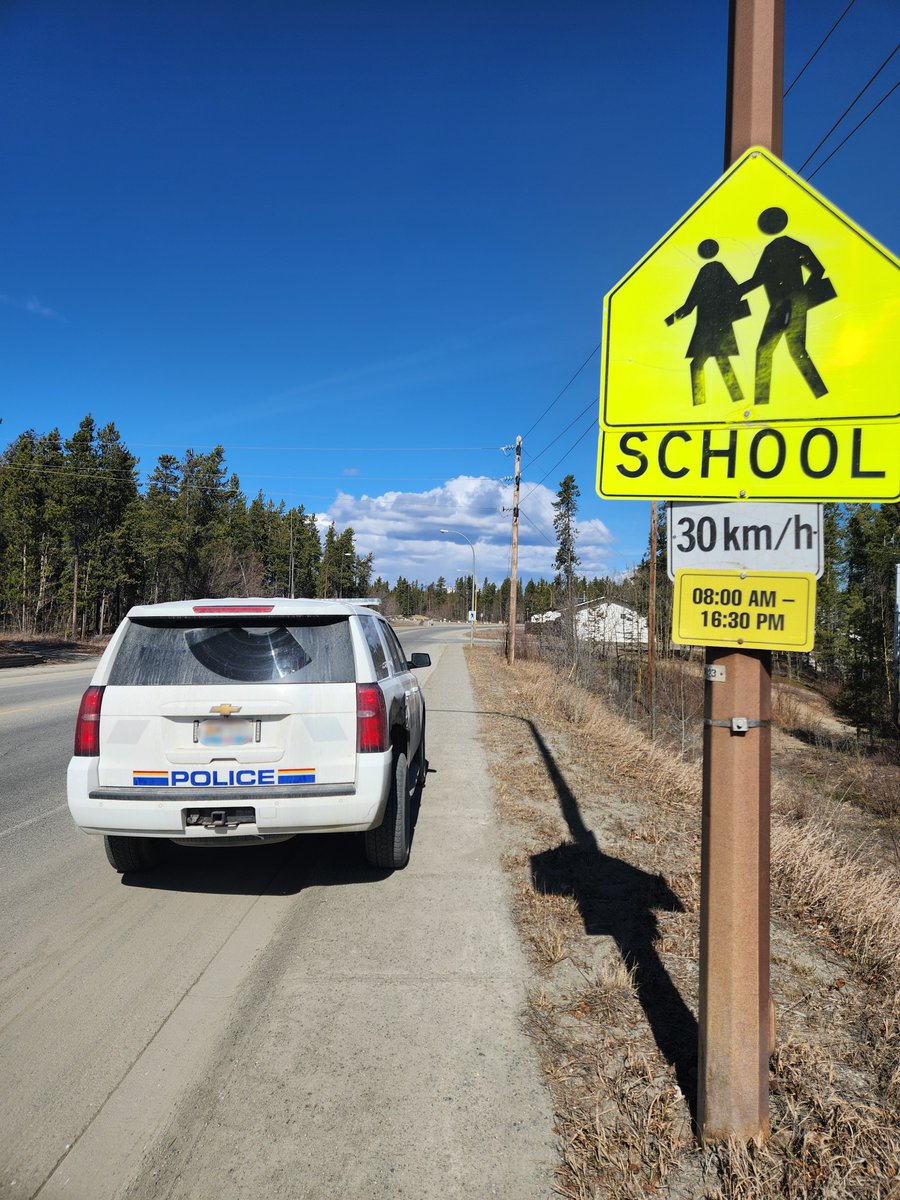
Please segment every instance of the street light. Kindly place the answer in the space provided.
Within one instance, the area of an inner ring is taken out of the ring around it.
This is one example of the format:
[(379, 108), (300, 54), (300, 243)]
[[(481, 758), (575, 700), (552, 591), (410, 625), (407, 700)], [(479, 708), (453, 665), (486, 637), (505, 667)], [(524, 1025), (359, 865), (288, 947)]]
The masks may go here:
[(477, 574), (475, 554), (475, 549), (473, 544), (467, 536), (461, 532), (456, 530), (441, 528), (440, 530), (441, 534), (455, 535), (464, 539), (469, 545), (471, 549), (473, 562), (472, 579), (472, 595), (471, 610), (473, 618), (470, 627), (470, 644), (474, 644), (475, 615), (476, 609), (476, 584)]

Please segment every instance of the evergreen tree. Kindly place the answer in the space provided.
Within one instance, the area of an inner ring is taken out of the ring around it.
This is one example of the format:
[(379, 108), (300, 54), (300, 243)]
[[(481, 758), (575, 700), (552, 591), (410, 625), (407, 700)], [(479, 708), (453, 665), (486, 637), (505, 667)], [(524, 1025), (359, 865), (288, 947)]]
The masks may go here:
[(155, 603), (182, 598), (181, 572), (182, 548), (179, 515), (180, 469), (177, 458), (170, 454), (162, 454), (150, 476), (141, 507), (141, 555), (143, 562), (144, 598), (146, 602)]
[(555, 514), (553, 522), (558, 546), (554, 564), (563, 587), (565, 599), (564, 608), (565, 614), (564, 627), (570, 653), (575, 653), (575, 569), (580, 563), (576, 550), (577, 531), (576, 520), (580, 491), (575, 482), (574, 474), (567, 474), (562, 481), (553, 505)]
[(313, 597), (318, 594), (319, 583), (322, 573), (322, 548), (315, 514), (305, 512), (302, 505), (293, 510), (294, 574), (295, 596)]
[(844, 603), (846, 587), (846, 572), (843, 557), (843, 535), (841, 505), (831, 503), (823, 505), (823, 573), (817, 584), (816, 599), (815, 660), (821, 670), (832, 675), (840, 672), (840, 664), (846, 659), (847, 641), (844, 623)]
[(284, 566), (280, 552), (280, 527), (284, 509), (283, 503), (276, 508), (273, 501), (265, 502), (261, 489), (247, 508), (247, 532), (250, 547), (258, 564), (260, 579), (260, 595), (289, 595), (287, 572), (280, 569)]
[(846, 593), (844, 600), (846, 636), (844, 683), (839, 699), (841, 709), (860, 731), (872, 735), (889, 732), (891, 717), (895, 566), (900, 548), (900, 520), (896, 505), (849, 505), (844, 537), (847, 575)]
[(411, 605), (410, 585), (404, 576), (400, 575), (397, 579), (393, 592), (397, 613), (397, 615), (404, 617), (409, 616), (412, 610)]
[(358, 594), (356, 562), (354, 543), (354, 530), (349, 526), (336, 537), (334, 545), (334, 576), (336, 588), (336, 594), (340, 597), (350, 598)]
[(91, 588), (92, 549), (97, 530), (98, 516), (101, 505), (100, 489), (99, 457), (95, 443), (95, 423), (89, 413), (81, 422), (78, 429), (65, 444), (65, 515), (64, 526), (70, 554), (71, 569), (68, 578), (71, 605), (68, 630), (73, 638), (78, 636), (82, 617), (86, 618), (84, 598)]
[[(5, 451), (0, 462), (0, 569), (2, 576), (0, 599), (4, 613), (12, 617), (14, 627), (23, 632), (29, 632), (39, 627), (40, 611), (42, 607), (42, 580), (46, 583), (46, 573), (42, 569), (42, 558), (47, 551), (45, 510), (48, 488), (53, 486), (50, 465), (42, 462), (38, 439), (32, 429), (19, 436)], [(63, 457), (60, 449), (55, 485), (59, 488)]]
[(62, 439), (57, 428), (39, 438), (35, 446), (34, 500), (40, 513), (35, 532), (39, 533), (39, 548), (37, 560), (37, 591), (33, 603), (33, 629), (40, 631), (52, 630), (56, 624), (61, 581), (65, 567), (63, 531), (65, 506), (64, 453)]
[(478, 601), (478, 608), (481, 621), (492, 622), (496, 620), (495, 611), (497, 607), (497, 585), (485, 578), (482, 584)]
[(370, 552), (366, 555), (355, 559), (355, 573), (356, 593), (362, 597), (370, 596), (371, 581), (374, 559), (374, 554)]
[(114, 424), (110, 423), (99, 430), (96, 440), (100, 484), (95, 547), (96, 563), (90, 595), (94, 605), (93, 629), (102, 635), (111, 618), (110, 614), (117, 596), (121, 607), (121, 595), (131, 596), (140, 576), (140, 525), (138, 517), (139, 502), (136, 475), (137, 460), (125, 447)]
[(221, 444), (206, 454), (197, 454), (191, 449), (186, 450), (180, 464), (181, 479), (178, 506), (180, 534), (182, 593), (185, 597), (203, 597), (217, 590), (215, 584), (221, 584), (219, 566), (223, 543), (227, 540), (228, 510), (234, 499), (225, 478), (224, 450)]
[(577, 531), (576, 520), (580, 491), (572, 474), (568, 474), (561, 482), (553, 507), (555, 514), (553, 522), (558, 547), (554, 562), (555, 567), (563, 583), (566, 595), (572, 604), (574, 591), (574, 569), (581, 564), (576, 552)]

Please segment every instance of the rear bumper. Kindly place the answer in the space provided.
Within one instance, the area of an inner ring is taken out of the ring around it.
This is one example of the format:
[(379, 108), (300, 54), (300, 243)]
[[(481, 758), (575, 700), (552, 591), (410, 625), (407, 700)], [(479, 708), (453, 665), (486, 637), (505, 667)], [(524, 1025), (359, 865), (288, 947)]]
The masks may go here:
[[(97, 759), (72, 758), (67, 775), (68, 806), (75, 823), (86, 832), (97, 834), (158, 837), (188, 840), (222, 841), (230, 837), (259, 837), (312, 833), (363, 831), (378, 826), (382, 821), (391, 781), (391, 754), (359, 755), (356, 784), (234, 788), (100, 788), (97, 784)], [(186, 823), (186, 810), (215, 810), (237, 807), (255, 809), (255, 822), (243, 821), (233, 829), (214, 829)]]

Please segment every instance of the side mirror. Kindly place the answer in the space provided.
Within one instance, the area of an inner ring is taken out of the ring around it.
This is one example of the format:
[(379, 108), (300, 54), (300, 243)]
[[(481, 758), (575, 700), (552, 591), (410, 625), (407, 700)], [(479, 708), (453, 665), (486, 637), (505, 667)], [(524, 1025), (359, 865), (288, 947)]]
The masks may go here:
[(413, 653), (407, 664), (410, 669), (422, 668), (431, 666), (431, 659), (429, 653)]

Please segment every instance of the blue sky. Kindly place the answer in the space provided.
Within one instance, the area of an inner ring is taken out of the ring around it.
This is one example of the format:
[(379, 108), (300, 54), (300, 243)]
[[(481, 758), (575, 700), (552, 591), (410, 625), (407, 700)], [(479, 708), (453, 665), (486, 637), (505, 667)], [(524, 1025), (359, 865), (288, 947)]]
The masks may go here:
[[(588, 574), (620, 573), (639, 561), (647, 540), (648, 504), (602, 501), (594, 493), (597, 356), (540, 419), (600, 340), (602, 296), (723, 171), (727, 0), (645, 3), (361, 0), (7, 0), (0, 8), (0, 211), (4, 236), (0, 268), (0, 440), (4, 445), (26, 428), (70, 434), (87, 411), (102, 425), (112, 419), (146, 475), (160, 453), (222, 446), (249, 499), (259, 491), (355, 528), (360, 552), (374, 552), (376, 571), (426, 580), (468, 569), (470, 552), (448, 544), (439, 527), (459, 529), (477, 543), (479, 575), (503, 578), (509, 561), (509, 457), (498, 449), (524, 434), (521, 570), (550, 576), (554, 556), (551, 499), (563, 475), (572, 471), (581, 489), (580, 555)], [(785, 101), (785, 160), (796, 170), (897, 43), (900, 14), (896, 0), (858, 0)], [(897, 92), (815, 176), (814, 185), (889, 248), (898, 249)], [(791, 81), (847, 6), (847, 0), (787, 0), (785, 82)], [(805, 170), (804, 177), (898, 80), (898, 55)]]

